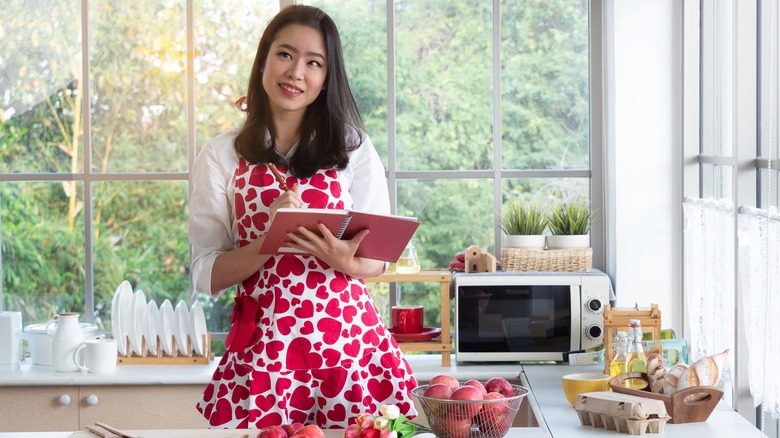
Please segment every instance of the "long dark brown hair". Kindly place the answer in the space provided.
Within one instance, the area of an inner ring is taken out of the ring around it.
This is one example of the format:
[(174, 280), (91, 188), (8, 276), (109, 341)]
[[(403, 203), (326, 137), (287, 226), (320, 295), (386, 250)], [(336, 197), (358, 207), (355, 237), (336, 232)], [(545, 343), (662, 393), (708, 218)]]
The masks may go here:
[(262, 71), (269, 53), (271, 45), (279, 31), (288, 25), (301, 25), (320, 31), (325, 41), (328, 70), (324, 88), (315, 101), (306, 108), (300, 129), (299, 145), (287, 165), (294, 176), (311, 177), (318, 169), (328, 167), (345, 168), (348, 162), (348, 153), (359, 147), (363, 140), (363, 122), (348, 83), (339, 34), (335, 22), (323, 11), (314, 7), (295, 4), (284, 9), (269, 22), (259, 43), (248, 86), (247, 103), (247, 119), (234, 140), (236, 149), (250, 163), (269, 163), (282, 164), (282, 158), (271, 148), (266, 147), (266, 132), (274, 139), (276, 130), (272, 120), (268, 97), (262, 85)]

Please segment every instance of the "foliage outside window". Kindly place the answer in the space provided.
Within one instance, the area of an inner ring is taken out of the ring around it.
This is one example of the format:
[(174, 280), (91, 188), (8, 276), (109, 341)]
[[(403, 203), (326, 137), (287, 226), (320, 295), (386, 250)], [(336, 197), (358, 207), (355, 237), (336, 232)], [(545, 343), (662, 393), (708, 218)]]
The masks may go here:
[[(70, 1), (45, 2), (47, 14), (40, 14), (43, 2), (10, 0), (3, 11), (0, 96), (0, 215), (2, 246), (2, 308), (22, 311), (25, 324), (45, 321), (58, 312), (76, 311), (110, 331), (110, 305), (115, 289), (124, 278), (155, 301), (190, 299), (188, 242), (186, 233), (189, 166), (200, 145), (209, 138), (243, 122), (232, 103), (245, 92), (250, 67), (265, 23), (279, 8), (278, 1), (196, 1), (88, 2), (87, 23), (81, 23), (82, 11)], [(557, 199), (590, 199), (589, 154), (589, 2), (556, 0), (541, 3), (516, 0), (352, 1), (326, 0), (306, 2), (324, 8), (339, 25), (352, 87), (370, 135), (387, 167), (394, 212), (419, 218), (423, 222), (414, 240), (423, 269), (445, 268), (458, 252), (473, 244), (492, 252), (503, 203), (517, 198), (551, 205)], [(438, 284), (404, 284), (398, 299), (425, 305), (427, 325), (438, 325)], [(200, 296), (206, 310), (210, 330), (219, 333), (228, 328), (233, 291), (216, 301)], [(386, 309), (393, 300), (385, 285), (371, 289), (379, 306)], [(89, 35), (86, 51), (81, 47), (84, 34)]]

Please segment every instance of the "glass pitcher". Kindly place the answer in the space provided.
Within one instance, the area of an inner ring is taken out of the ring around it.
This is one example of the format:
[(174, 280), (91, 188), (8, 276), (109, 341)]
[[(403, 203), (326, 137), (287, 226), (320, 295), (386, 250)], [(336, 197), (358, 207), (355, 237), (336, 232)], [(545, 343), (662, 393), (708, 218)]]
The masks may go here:
[(420, 270), (420, 265), (416, 250), (411, 241), (405, 248), (395, 266), (395, 271), (399, 274), (417, 274)]

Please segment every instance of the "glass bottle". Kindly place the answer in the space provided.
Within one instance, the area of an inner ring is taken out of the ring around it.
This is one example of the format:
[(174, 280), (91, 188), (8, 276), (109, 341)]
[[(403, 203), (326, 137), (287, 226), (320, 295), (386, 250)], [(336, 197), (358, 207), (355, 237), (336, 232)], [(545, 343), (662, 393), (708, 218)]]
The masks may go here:
[(646, 372), (646, 357), (642, 343), (642, 336), (643, 336), (640, 319), (633, 319), (630, 321), (629, 334), (629, 344), (626, 359), (626, 368), (627, 372)]
[(610, 370), (610, 379), (626, 372), (626, 355), (628, 343), (626, 331), (620, 331), (617, 333), (616, 344), (616, 355), (610, 363), (609, 372)]

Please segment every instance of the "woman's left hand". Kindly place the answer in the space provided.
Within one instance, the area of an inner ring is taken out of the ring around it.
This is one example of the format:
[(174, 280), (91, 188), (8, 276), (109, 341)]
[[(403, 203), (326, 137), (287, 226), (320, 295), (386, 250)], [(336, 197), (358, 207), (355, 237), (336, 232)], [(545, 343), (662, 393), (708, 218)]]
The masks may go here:
[(288, 237), (293, 240), (288, 244), (295, 248), (306, 252), (317, 257), (334, 269), (354, 278), (363, 278), (381, 274), (384, 269), (384, 262), (354, 256), (362, 241), (369, 232), (368, 230), (363, 230), (356, 234), (352, 239), (346, 240), (336, 238), (325, 225), (319, 224), (318, 226), (321, 236), (303, 227), (298, 227), (298, 233), (289, 233)]

